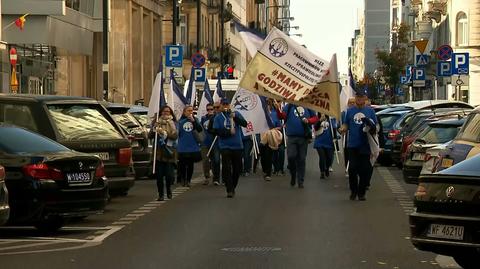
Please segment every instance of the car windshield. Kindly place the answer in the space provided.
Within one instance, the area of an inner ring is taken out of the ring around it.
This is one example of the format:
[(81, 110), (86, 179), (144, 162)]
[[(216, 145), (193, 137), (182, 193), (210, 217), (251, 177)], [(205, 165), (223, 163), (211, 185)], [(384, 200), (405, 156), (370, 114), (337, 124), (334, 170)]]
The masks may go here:
[(419, 136), (419, 138), (426, 142), (424, 143), (431, 144), (441, 144), (449, 141), (453, 139), (454, 139), (458, 132), (458, 128), (456, 126), (452, 126), (442, 125), (437, 126), (433, 125), (435, 126), (428, 126)]
[(144, 126), (147, 126), (149, 123), (149, 119), (147, 114), (136, 113), (132, 113), (135, 118)]
[(397, 114), (386, 114), (380, 116), (380, 120), (382, 124), (384, 130), (391, 130), (395, 122), (399, 119), (401, 115)]
[(124, 137), (107, 118), (102, 114), (100, 105), (90, 104), (57, 104), (53, 105), (48, 105), (48, 110), (56, 126), (57, 131), (63, 140), (69, 141), (96, 140), (120, 139)]
[(480, 113), (470, 114), (459, 135), (459, 139), (461, 139), (475, 142), (480, 143)]
[(21, 128), (11, 127), (0, 127), (0, 137), (3, 137), (0, 140), (0, 147), (2, 151), (12, 154), (25, 153), (51, 152), (68, 151), (70, 150), (62, 145), (58, 143), (40, 135), (31, 132)]

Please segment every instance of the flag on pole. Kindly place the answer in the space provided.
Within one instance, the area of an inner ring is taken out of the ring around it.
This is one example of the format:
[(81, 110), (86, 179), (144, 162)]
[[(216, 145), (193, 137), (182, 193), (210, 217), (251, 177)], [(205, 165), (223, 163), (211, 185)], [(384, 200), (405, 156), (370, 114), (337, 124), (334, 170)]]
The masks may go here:
[(161, 57), (159, 66), (159, 70), (156, 76), (153, 87), (151, 92), (151, 96), (149, 102), (148, 108), (148, 112), (147, 114), (149, 118), (153, 118), (154, 117), (156, 113), (158, 113), (160, 108), (166, 104), (163, 87), (163, 75), (162, 77), (163, 69), (162, 59)]
[(208, 85), (208, 79), (206, 79), (204, 84), (204, 88), (203, 93), (199, 106), (198, 105), (197, 116), (200, 118), (206, 115), (208, 113), (207, 112), (206, 108), (207, 104), (211, 104), (213, 103), (213, 99), (211, 95), (209, 83)]
[(235, 21), (234, 20), (236, 28), (236, 29), (243, 41), (245, 45), (250, 56), (250, 57), (254, 57), (257, 52), (261, 48), (265, 38), (265, 35), (252, 29), (246, 27)]
[(194, 72), (195, 72), (193, 66), (191, 69), (190, 78), (187, 85), (188, 85), (186, 88), (185, 96), (188, 103), (189, 104), (193, 106), (195, 104), (196, 96), (196, 88)]
[(247, 127), (242, 129), (245, 136), (263, 133), (273, 128), (273, 123), (268, 110), (265, 97), (261, 97), (254, 93), (245, 89), (239, 87), (236, 92), (232, 100), (232, 108), (240, 113), (244, 117), (247, 122)]
[(15, 25), (21, 30), (23, 30), (26, 20), (26, 17), (30, 14), (26, 14), (20, 17), (15, 20)]
[(220, 102), (224, 97), (225, 99), (225, 94), (224, 94), (221, 82), (221, 78), (219, 76), (217, 81), (216, 88), (216, 89), (213, 96), (213, 101), (216, 102)]
[(170, 84), (172, 100), (171, 106), (174, 111), (174, 116), (178, 119), (182, 116), (183, 112), (183, 110), (188, 103), (186, 99), (183, 95), (181, 88), (176, 81), (173, 75), (173, 73), (170, 78)]
[(348, 80), (347, 85), (344, 86), (340, 94), (340, 103), (341, 111), (345, 111), (348, 107), (347, 103), (349, 99), (355, 96), (355, 87), (356, 89), (355, 83), (351, 70), (350, 66), (349, 68), (348, 75)]

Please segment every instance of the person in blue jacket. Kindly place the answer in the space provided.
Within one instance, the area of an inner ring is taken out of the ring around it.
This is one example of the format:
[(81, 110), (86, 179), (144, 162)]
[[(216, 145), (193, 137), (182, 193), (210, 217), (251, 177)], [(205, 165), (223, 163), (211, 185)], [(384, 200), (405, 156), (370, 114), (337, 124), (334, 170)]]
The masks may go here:
[(320, 176), (321, 179), (325, 179), (325, 177), (329, 177), (330, 173), (329, 168), (333, 165), (334, 149), (335, 149), (334, 142), (334, 135), (337, 131), (337, 124), (335, 119), (331, 118), (327, 115), (323, 115), (319, 113), (319, 121), (314, 125), (315, 135), (314, 147), (317, 151), (319, 158), (319, 168), (321, 173)]
[(316, 113), (311, 110), (291, 104), (286, 104), (281, 112), (277, 102), (277, 116), (285, 121), (287, 141), (287, 153), (288, 165), (291, 175), (291, 181), (290, 183), (292, 187), (298, 182), (298, 188), (304, 188), (305, 169), (308, 144), (312, 139), (312, 124), (315, 124), (318, 120)]
[(218, 141), (222, 159), (222, 177), (226, 184), (227, 198), (233, 198), (235, 194), (235, 190), (238, 184), (238, 180), (240, 175), (243, 147), (243, 143), (241, 133), (242, 132), (241, 127), (246, 127), (247, 123), (241, 114), (236, 111), (231, 111), (230, 103), (225, 97), (222, 101), (223, 111), (215, 116), (213, 126), (215, 133), (218, 137)]
[[(193, 115), (193, 106), (188, 105), (183, 109), (183, 114), (178, 123), (179, 126), (178, 131), (178, 144), (177, 148), (178, 156), (178, 178), (184, 186), (190, 187), (190, 184), (194, 168), (194, 163), (201, 161), (201, 151), (198, 139), (198, 133), (202, 132), (202, 127), (198, 120)], [(197, 134), (193, 133), (197, 131)]]
[(202, 152), (203, 170), (205, 178), (204, 185), (209, 185), (212, 171), (213, 176), (213, 182), (216, 186), (219, 184), (220, 172), (220, 155), (218, 147), (214, 146), (210, 152), (210, 155), (208, 155), (208, 151), (209, 151), (215, 138), (215, 135), (212, 129), (214, 116), (215, 118), (214, 104), (207, 104), (206, 106), (207, 114), (201, 118), (201, 123), (205, 134), (204, 139), (202, 143)]
[(366, 130), (369, 129), (369, 132), (376, 132), (376, 115), (374, 110), (370, 107), (365, 105), (367, 98), (364, 91), (360, 90), (356, 92), (355, 102), (355, 106), (349, 108), (346, 113), (345, 120), (340, 131), (345, 134), (348, 130), (347, 146), (349, 157), (348, 156), (349, 166), (348, 170), (349, 176), (349, 181), (351, 193), (350, 196), (350, 200), (354, 200), (358, 197), (359, 201), (365, 201), (366, 189), (371, 176), (371, 172), (372, 166), (370, 162), (370, 155), (371, 153)]
[[(273, 167), (273, 175), (279, 175), (277, 174), (284, 175), (285, 173), (284, 169), (285, 155), (285, 137), (282, 137), (282, 141), (278, 148), (279, 149), (274, 150), (273, 153), (272, 157)], [(271, 115), (272, 121), (275, 127), (278, 127), (281, 133), (284, 134), (284, 126), (283, 122), (279, 117), (275, 108), (274, 104), (273, 99), (269, 99), (270, 115)]]

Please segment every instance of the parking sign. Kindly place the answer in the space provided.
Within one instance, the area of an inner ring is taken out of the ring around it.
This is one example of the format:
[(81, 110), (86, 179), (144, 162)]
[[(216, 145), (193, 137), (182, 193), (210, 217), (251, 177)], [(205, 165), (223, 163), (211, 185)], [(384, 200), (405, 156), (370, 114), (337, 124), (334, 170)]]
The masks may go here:
[(412, 79), (417, 80), (425, 80), (426, 78), (425, 69), (423, 68), (416, 68), (414, 71), (414, 78)]
[(452, 75), (451, 62), (443, 61), (438, 61), (437, 64), (437, 76), (440, 77), (448, 77)]
[(204, 68), (194, 68), (194, 78), (195, 82), (205, 82), (206, 76), (206, 69)]
[(183, 65), (183, 46), (179, 45), (169, 45), (167, 46), (166, 47), (166, 53), (165, 66), (168, 67), (182, 67)]
[(454, 53), (452, 56), (452, 74), (461, 75), (468, 75), (469, 73), (469, 53)]

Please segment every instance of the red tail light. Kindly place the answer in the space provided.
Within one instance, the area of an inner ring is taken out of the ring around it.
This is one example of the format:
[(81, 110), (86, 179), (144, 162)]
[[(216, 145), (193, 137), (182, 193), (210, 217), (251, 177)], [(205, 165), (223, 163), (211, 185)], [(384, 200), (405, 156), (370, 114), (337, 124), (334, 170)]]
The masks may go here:
[(36, 164), (24, 165), (23, 170), (24, 174), (38, 180), (63, 180), (64, 178), (63, 173), (59, 170), (55, 168), (49, 167), (47, 164), (43, 163), (38, 163), (40, 164)]
[(117, 163), (120, 165), (125, 166), (129, 166), (132, 162), (132, 149), (130, 148), (122, 148), (118, 150), (117, 159)]
[(5, 172), (5, 168), (2, 166), (0, 166), (0, 181), (3, 181), (5, 178), (5, 174), (6, 176)]
[(427, 195), (427, 189), (423, 184), (419, 184), (416, 191), (414, 196), (417, 198), (419, 198)]
[(391, 130), (388, 134), (388, 139), (396, 140), (398, 136), (399, 134), (400, 136), (400, 130)]
[(101, 160), (95, 171), (95, 176), (96, 178), (100, 178), (105, 176), (104, 165), (102, 161)]

